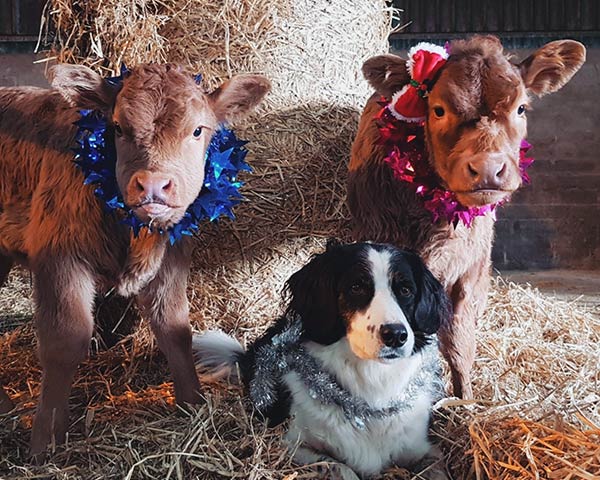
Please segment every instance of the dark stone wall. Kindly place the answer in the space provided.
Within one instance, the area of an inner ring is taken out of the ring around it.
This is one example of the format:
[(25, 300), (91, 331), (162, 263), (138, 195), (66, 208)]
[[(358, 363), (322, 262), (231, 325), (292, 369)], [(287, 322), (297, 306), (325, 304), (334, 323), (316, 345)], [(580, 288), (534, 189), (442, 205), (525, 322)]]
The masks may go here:
[[(587, 62), (571, 81), (558, 92), (533, 101), (533, 110), (528, 113), (529, 141), (534, 146), (530, 152), (536, 161), (529, 170), (533, 182), (515, 194), (511, 203), (506, 205), (498, 212), (497, 235), (493, 256), (495, 266), (501, 269), (573, 268), (588, 269), (600, 268), (600, 49), (593, 48), (588, 50)], [(524, 58), (530, 51), (516, 51), (517, 58)]]
[[(7, 86), (28, 85), (45, 87), (49, 85), (44, 75), (46, 63), (34, 63), (36, 56), (30, 53), (2, 53), (2, 43), (0, 43), (0, 86)], [(33, 45), (28, 43), (22, 45), (27, 47), (29, 50), (33, 50)], [(11, 48), (12, 51), (17, 48)]]

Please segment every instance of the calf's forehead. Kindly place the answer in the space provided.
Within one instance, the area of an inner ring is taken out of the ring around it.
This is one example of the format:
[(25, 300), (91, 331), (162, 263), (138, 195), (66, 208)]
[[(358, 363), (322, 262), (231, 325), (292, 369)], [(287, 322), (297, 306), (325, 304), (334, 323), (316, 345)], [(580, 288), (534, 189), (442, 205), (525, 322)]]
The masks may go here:
[(482, 57), (473, 55), (450, 60), (442, 72), (432, 92), (431, 97), (433, 101), (439, 98), (452, 108), (454, 112), (466, 120), (475, 119), (485, 115), (507, 113), (518, 101), (526, 96), (524, 84), (516, 66), (512, 65), (504, 56), (500, 55), (493, 57)]
[(178, 72), (168, 72), (157, 70), (134, 72), (123, 81), (123, 87), (118, 96), (115, 107), (115, 116), (129, 127), (138, 138), (148, 140), (154, 137), (155, 133), (159, 131), (164, 134), (170, 134), (175, 137), (183, 133), (188, 134), (189, 129), (196, 126), (206, 126), (213, 127), (216, 121), (207, 99), (201, 90), (191, 79)]

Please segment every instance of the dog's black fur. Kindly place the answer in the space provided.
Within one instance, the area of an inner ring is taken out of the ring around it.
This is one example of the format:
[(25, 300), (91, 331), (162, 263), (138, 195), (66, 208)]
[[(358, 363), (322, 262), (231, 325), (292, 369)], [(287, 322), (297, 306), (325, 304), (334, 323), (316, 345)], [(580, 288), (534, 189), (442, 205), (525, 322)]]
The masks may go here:
[[(415, 253), (384, 244), (359, 243), (343, 244), (333, 239), (328, 241), (325, 252), (315, 255), (309, 263), (292, 275), (286, 283), (284, 292), (288, 305), (285, 315), (281, 317), (237, 359), (246, 386), (254, 376), (255, 356), (261, 346), (269, 344), (272, 338), (284, 329), (289, 314), (298, 315), (301, 319), (303, 327), (302, 341), (311, 341), (324, 345), (330, 345), (341, 339), (347, 333), (349, 313), (367, 308), (374, 294), (374, 287), (366, 260), (366, 251), (370, 248), (392, 252), (392, 265), (395, 278), (393, 287), (396, 298), (409, 321), (415, 335), (414, 354), (429, 343), (430, 338), (451, 315), (450, 303), (441, 285)], [(279, 424), (289, 416), (290, 399), (288, 390), (282, 385), (278, 385), (278, 401), (267, 411), (261, 412), (269, 421), (270, 427)], [(414, 295), (404, 296), (400, 290), (409, 285)], [(360, 289), (352, 291), (358, 285)]]

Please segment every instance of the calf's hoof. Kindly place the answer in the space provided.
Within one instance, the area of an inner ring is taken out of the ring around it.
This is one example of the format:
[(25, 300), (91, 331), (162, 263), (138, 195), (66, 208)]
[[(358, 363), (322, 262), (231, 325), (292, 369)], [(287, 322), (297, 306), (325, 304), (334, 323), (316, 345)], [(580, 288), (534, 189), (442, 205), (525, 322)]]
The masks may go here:
[(32, 431), (30, 446), (30, 457), (33, 459), (41, 459), (45, 458), (48, 447), (54, 447), (65, 442), (67, 426), (68, 412), (59, 412), (54, 410), (51, 412), (38, 411), (35, 416)]
[(470, 376), (466, 379), (462, 378), (458, 375), (453, 375), (452, 382), (452, 392), (455, 397), (460, 398), (466, 400), (471, 400), (474, 398), (471, 383)]
[(49, 459), (49, 453), (46, 449), (42, 451), (37, 453), (32, 453), (34, 452), (30, 451), (29, 458), (28, 460), (30, 464), (38, 466), (44, 465)]
[(415, 473), (415, 477), (424, 480), (450, 480), (445, 465), (445, 458), (443, 453), (437, 445), (434, 445), (426, 456), (410, 470)]
[(454, 394), (455, 396), (464, 400), (471, 400), (474, 398), (471, 384), (470, 383), (464, 383), (457, 388), (456, 386), (454, 389)]
[(175, 396), (177, 404), (182, 406), (186, 404), (190, 404), (195, 405), (203, 402), (203, 398), (201, 394), (201, 387), (197, 376), (194, 369), (192, 375), (184, 380), (175, 381), (174, 384)]
[(197, 391), (192, 391), (185, 394), (176, 394), (176, 401), (178, 406), (182, 408), (186, 409), (186, 406), (193, 405), (197, 405), (203, 403), (203, 398), (199, 390)]

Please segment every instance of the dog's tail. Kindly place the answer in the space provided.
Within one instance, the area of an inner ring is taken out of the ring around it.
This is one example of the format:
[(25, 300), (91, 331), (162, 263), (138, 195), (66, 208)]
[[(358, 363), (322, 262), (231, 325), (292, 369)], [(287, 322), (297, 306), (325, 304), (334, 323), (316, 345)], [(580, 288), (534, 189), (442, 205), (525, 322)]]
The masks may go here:
[(242, 359), (246, 352), (240, 343), (234, 338), (219, 330), (205, 332), (201, 334), (194, 334), (192, 341), (192, 347), (196, 365), (202, 373), (216, 379), (225, 377), (232, 381), (239, 381), (237, 365)]

